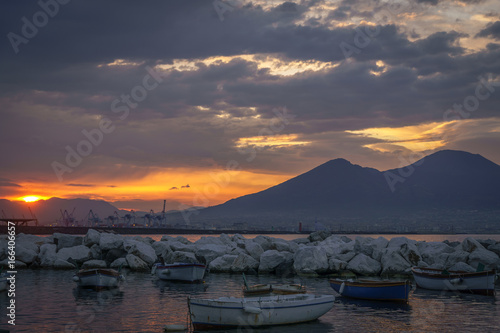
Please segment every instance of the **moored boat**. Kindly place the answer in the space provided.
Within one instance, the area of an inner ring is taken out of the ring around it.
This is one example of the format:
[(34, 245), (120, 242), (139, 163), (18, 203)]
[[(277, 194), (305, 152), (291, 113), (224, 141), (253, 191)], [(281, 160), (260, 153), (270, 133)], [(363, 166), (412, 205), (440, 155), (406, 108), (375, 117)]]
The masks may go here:
[(118, 287), (120, 281), (124, 281), (124, 277), (117, 271), (113, 269), (96, 268), (94, 269), (84, 269), (80, 270), (73, 276), (73, 280), (78, 283), (78, 286), (85, 288), (95, 288), (99, 289), (104, 288), (113, 288)]
[(496, 270), (476, 272), (450, 271), (429, 268), (413, 267), (412, 271), (417, 287), (433, 290), (443, 290), (486, 295), (495, 295), (494, 285), (496, 278)]
[(183, 281), (188, 282), (198, 282), (202, 281), (206, 270), (206, 266), (200, 263), (183, 263), (165, 264), (157, 263), (153, 265), (151, 273), (157, 275), (157, 277), (163, 280)]
[(260, 295), (273, 294), (280, 295), (301, 294), (306, 293), (306, 287), (299, 284), (256, 284), (258, 285), (243, 286), (243, 294), (246, 296)]
[(412, 286), (410, 281), (388, 281), (366, 280), (349, 280), (329, 279), (330, 285), (337, 293), (343, 296), (352, 298), (370, 300), (389, 301), (408, 302), (409, 293)]
[(335, 298), (333, 295), (323, 295), (299, 294), (297, 295), (283, 295), (259, 297), (238, 298), (230, 297), (223, 297), (215, 299), (200, 299), (188, 298), (188, 305), (190, 317), (194, 330), (223, 329), (239, 327), (257, 327), (290, 324), (305, 322), (317, 319), (330, 310), (333, 306)]

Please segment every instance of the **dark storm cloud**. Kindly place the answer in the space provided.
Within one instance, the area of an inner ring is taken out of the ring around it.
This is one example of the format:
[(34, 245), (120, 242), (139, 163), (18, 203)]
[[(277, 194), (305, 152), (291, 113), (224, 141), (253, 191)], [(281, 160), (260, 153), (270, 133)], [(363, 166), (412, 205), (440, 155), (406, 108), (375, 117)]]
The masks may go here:
[[(313, 2), (285, 2), (269, 9), (250, 4), (226, 13), (224, 21), (220, 21), (211, 1), (152, 1), (145, 5), (130, 1), (73, 1), (59, 8), (59, 12), (26, 44), (20, 44), (16, 55), (6, 35), (10, 32), (21, 34), (22, 16), (30, 19), (40, 9), (36, 3), (8, 2), (8, 10), (0, 12), (0, 29), (3, 37), (0, 50), (0, 94), (3, 98), (1, 132), (10, 142), (1, 144), (2, 151), (12, 152), (11, 159), (2, 163), (0, 170), (30, 171), (35, 166), (50, 171), (50, 162), (64, 160), (67, 146), (75, 147), (84, 137), (81, 131), (96, 128), (99, 117), (110, 117), (116, 127), (73, 174), (84, 175), (98, 172), (100, 177), (112, 179), (122, 173), (135, 177), (143, 176), (153, 166), (223, 165), (230, 159), (245, 160), (233, 145), (238, 138), (256, 136), (275, 116), (272, 109), (286, 106), (296, 118), (281, 133), (296, 133), (305, 136), (337, 130), (328, 140), (344, 139), (341, 131), (380, 126), (399, 126), (421, 122), (442, 120), (444, 111), (474, 92), (479, 76), (500, 73), (500, 50), (491, 43), (486, 49), (467, 52), (460, 42), (467, 34), (451, 30), (435, 32), (427, 36), (407, 35), (399, 24), (327, 26), (318, 19), (312, 24), (296, 24), (295, 20), (304, 18)], [(162, 72), (163, 82), (122, 121), (111, 110), (111, 102), (141, 83), (147, 72), (145, 67), (160, 64), (172, 64), (174, 59), (202, 59), (215, 56), (231, 56), (243, 54), (265, 54), (283, 60), (335, 62), (339, 67), (282, 77), (250, 60), (238, 59), (210, 65), (198, 63), (195, 70)], [(376, 10), (365, 10), (364, 1), (342, 1), (337, 9), (324, 13), (325, 17), (345, 22), (356, 15), (371, 21)], [(308, 156), (305, 147), (262, 150), (252, 167), (272, 168), (271, 162), (284, 155), (300, 164), (299, 153)], [(492, 94), (476, 113), (475, 117), (488, 117), (495, 114), (500, 94)], [(326, 139), (308, 153), (315, 156), (332, 151)], [(121, 58), (141, 65), (98, 67)], [(498, 22), (480, 31), (481, 37), (498, 37), (495, 28)], [(341, 46), (343, 42), (357, 49), (347, 60)], [(359, 36), (366, 31), (373, 32), (366, 39)], [(378, 11), (384, 4), (376, 2)], [(44, 171), (33, 176), (44, 177)], [(437, 1), (426, 1), (436, 6)]]
[(0, 178), (0, 187), (21, 187), (21, 185), (15, 183), (8, 179), (2, 178)]
[(500, 21), (495, 21), (497, 22), (491, 23), (489, 24), (476, 35), (476, 37), (492, 37), (497, 40), (500, 40)]

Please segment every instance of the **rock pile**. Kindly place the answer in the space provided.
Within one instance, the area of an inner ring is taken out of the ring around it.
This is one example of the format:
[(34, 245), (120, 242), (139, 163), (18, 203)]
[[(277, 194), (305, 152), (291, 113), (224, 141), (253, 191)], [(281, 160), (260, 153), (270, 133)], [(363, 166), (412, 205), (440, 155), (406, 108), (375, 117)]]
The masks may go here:
[[(151, 237), (125, 236), (91, 230), (84, 236), (79, 236), (57, 233), (47, 237), (22, 234), (16, 236), (16, 268), (34, 268), (75, 269), (74, 262), (78, 263), (82, 268), (127, 267), (135, 271), (148, 271), (155, 262), (200, 262), (206, 264), (211, 272), (266, 273), (285, 275), (298, 274), (311, 274), (318, 275), (350, 272), (361, 276), (389, 276), (397, 274), (409, 274), (411, 266), (417, 266), (451, 270), (475, 271), (480, 263), (487, 269), (500, 269), (500, 243), (492, 240), (477, 240), (469, 237), (462, 242), (432, 242), (416, 241), (402, 237), (397, 237), (390, 240), (383, 238), (357, 237), (353, 240), (344, 236), (332, 235), (325, 231), (312, 233), (309, 237), (289, 241), (261, 235), (249, 240), (238, 234), (231, 236), (223, 234), (218, 237), (204, 237), (193, 243), (182, 237), (163, 236), (160, 241), (154, 241)], [(0, 266), (7, 266), (7, 238), (3, 234), (0, 238)]]

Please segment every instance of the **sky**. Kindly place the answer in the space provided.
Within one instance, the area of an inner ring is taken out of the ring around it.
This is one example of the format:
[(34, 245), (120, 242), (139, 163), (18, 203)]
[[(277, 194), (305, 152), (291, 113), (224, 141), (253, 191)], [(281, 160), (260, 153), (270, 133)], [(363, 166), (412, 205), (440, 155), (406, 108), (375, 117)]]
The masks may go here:
[(165, 199), (169, 209), (216, 205), (239, 196), (264, 190), (332, 159), (343, 158), (355, 164), (384, 170), (405, 166), (437, 150), (454, 149), (478, 153), (500, 165), (500, 6), (497, 0), (307, 1), (112, 1), (43, 0), (2, 2), (0, 14), (1, 43), (0, 48), (0, 198), (19, 200), (27, 196), (106, 200), (121, 209), (160, 210)]

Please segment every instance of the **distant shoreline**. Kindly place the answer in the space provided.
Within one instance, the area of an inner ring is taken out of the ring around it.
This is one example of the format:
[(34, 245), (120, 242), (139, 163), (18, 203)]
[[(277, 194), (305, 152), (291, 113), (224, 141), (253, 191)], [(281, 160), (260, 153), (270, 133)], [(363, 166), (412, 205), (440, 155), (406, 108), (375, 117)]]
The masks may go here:
[[(197, 229), (172, 228), (144, 227), (75, 227), (52, 226), (16, 226), (16, 234), (51, 235), (54, 233), (75, 234), (86, 234), (89, 229), (94, 229), (99, 231), (127, 235), (143, 235), (166, 234), (212, 234), (216, 235), (223, 234), (266, 234), (270, 235), (289, 234), (301, 234), (308, 235), (315, 231), (307, 230), (294, 232), (277, 230), (241, 230), (237, 229), (229, 230)], [(346, 235), (351, 235), (355, 234), (364, 235), (377, 235), (381, 234), (394, 235), (410, 235), (408, 234), (417, 235), (425, 234), (434, 235), (448, 235), (471, 234), (469, 233), (452, 233), (446, 232), (434, 233), (424, 232), (420, 233), (416, 232), (403, 232), (385, 231), (384, 230), (373, 232), (362, 231), (356, 232), (351, 231), (339, 232), (332, 232), (333, 234)], [(7, 225), (0, 225), (0, 234), (7, 234)], [(488, 233), (494, 235), (499, 233)], [(483, 232), (480, 234), (489, 234)]]

